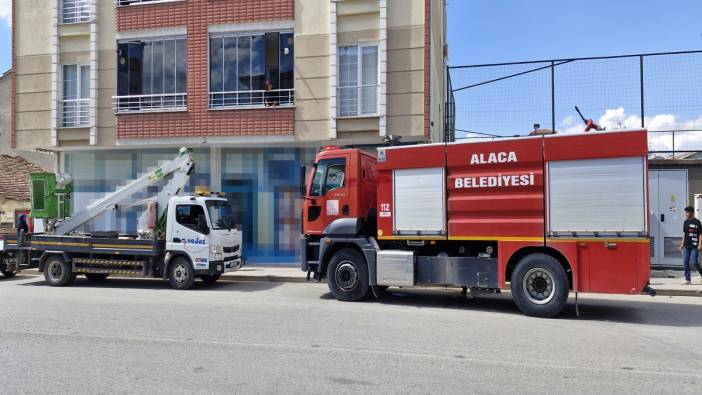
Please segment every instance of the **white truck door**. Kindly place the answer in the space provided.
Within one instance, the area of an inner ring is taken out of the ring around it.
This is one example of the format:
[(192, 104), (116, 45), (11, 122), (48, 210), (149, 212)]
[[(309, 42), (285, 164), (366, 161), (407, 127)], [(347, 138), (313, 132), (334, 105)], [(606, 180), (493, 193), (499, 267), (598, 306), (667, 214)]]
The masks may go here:
[(203, 220), (208, 229), (207, 221), (204, 207), (200, 204), (194, 202), (192, 203), (182, 203), (176, 204), (174, 209), (175, 219), (172, 223), (171, 233), (167, 242), (167, 249), (173, 251), (182, 251), (186, 253), (190, 256), (194, 270), (203, 270), (209, 268), (209, 258), (210, 246), (209, 237), (201, 227)]

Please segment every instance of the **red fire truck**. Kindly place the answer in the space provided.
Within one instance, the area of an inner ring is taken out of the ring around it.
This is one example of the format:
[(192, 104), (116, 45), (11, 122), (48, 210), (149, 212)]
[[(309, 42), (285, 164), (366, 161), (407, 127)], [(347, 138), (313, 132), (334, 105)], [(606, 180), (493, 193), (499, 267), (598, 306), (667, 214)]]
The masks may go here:
[(320, 279), (326, 277), (330, 291), (338, 300), (357, 301), (388, 287), (457, 287), (474, 292), (498, 292), (510, 285), (512, 296), (519, 309), (528, 316), (553, 317), (563, 310), (570, 291), (618, 294), (654, 293), (648, 285), (650, 265), (647, 159), (647, 132), (642, 130), (510, 138), (488, 141), (378, 148), (377, 157), (361, 150), (326, 147), (319, 152), (307, 180), (303, 212), (302, 269)]

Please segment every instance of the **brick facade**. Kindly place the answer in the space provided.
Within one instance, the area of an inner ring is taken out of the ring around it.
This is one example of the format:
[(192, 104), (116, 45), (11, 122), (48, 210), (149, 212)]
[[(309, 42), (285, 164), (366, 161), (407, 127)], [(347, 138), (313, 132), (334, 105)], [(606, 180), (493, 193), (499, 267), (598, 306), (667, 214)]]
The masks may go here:
[(294, 20), (294, 0), (186, 0), (176, 2), (117, 7), (116, 26), (118, 32), (187, 26), (187, 79), (188, 111), (172, 113), (123, 114), (117, 116), (116, 134), (118, 139), (129, 138), (182, 137), (193, 136), (251, 136), (294, 135), (294, 108), (233, 109), (229, 110), (208, 110), (208, 26), (217, 24), (287, 20)]

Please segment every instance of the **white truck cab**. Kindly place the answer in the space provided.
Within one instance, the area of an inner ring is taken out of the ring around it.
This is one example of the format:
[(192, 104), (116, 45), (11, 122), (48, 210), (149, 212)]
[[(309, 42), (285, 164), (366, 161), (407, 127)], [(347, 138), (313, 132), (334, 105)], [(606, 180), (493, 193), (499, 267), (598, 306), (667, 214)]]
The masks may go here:
[(166, 234), (166, 263), (169, 267), (174, 258), (183, 257), (190, 261), (195, 275), (206, 280), (216, 281), (222, 273), (230, 272), (241, 268), (243, 264), (241, 253), (242, 235), (231, 217), (232, 209), (227, 199), (214, 194), (197, 196), (175, 196), (169, 200), (167, 217)]

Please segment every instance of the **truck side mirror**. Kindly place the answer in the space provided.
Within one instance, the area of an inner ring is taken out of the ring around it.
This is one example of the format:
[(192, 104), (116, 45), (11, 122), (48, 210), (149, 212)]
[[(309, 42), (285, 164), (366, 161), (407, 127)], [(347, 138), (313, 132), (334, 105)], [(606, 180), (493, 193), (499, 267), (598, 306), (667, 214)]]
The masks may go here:
[(205, 215), (204, 214), (200, 214), (197, 219), (197, 231), (207, 236), (210, 232)]
[(310, 173), (310, 169), (313, 167), (310, 165), (305, 164), (300, 167), (300, 175), (301, 179), (300, 188), (301, 188), (300, 192), (302, 196), (302, 197), (306, 197), (307, 191), (307, 185), (308, 177)]

